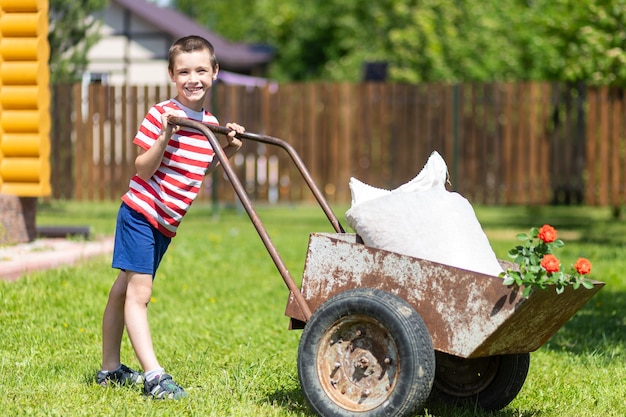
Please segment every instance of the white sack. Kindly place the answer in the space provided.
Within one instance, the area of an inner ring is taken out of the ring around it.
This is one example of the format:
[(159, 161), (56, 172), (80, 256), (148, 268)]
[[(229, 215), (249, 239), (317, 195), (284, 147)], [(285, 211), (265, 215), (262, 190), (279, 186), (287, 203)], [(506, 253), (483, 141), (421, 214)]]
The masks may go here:
[(414, 179), (392, 191), (375, 188), (351, 177), (352, 207), (345, 213), (348, 223), (356, 233), (360, 235), (366, 245), (469, 270), (495, 276), (503, 271), (478, 220), (470, 203), (458, 193), (450, 192), (445, 189), (445, 182), (447, 178), (447, 168), (444, 160), (437, 152), (433, 152), (424, 168)]

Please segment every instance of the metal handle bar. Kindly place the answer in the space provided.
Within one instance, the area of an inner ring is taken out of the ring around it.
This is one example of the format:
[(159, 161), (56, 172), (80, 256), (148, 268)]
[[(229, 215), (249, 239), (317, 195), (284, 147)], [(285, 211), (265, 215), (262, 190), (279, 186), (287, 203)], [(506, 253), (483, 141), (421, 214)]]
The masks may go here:
[[(242, 139), (246, 139), (279, 147), (286, 151), (299, 171), (316, 200), (326, 215), (334, 229), (338, 233), (346, 233), (327, 201), (314, 181), (310, 173), (301, 159), (293, 147), (287, 142), (281, 139), (260, 134), (244, 132), (245, 133), (235, 135), (236, 138)], [(212, 131), (221, 134), (226, 135), (232, 130), (223, 126), (207, 124), (203, 124)]]
[[(212, 125), (181, 117), (170, 117), (169, 122), (176, 125), (183, 126), (198, 130), (207, 138), (242, 204), (251, 220), (289, 290), (293, 295), (307, 322), (312, 313), (300, 290), (291, 276), (287, 268), (255, 210), (250, 199), (213, 132), (227, 135), (231, 130), (222, 126)], [(236, 134), (238, 139), (247, 139), (281, 147), (288, 153), (300, 172), (333, 226), (338, 233), (345, 233), (336, 216), (319, 190), (302, 161), (291, 145), (280, 139), (263, 135), (250, 133)]]

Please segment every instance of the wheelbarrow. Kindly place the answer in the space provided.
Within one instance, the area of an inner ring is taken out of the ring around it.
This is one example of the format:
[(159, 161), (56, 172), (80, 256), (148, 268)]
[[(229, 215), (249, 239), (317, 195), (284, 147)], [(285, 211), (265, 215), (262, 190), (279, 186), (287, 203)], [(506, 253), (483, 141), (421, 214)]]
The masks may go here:
[[(501, 410), (514, 399), (524, 384), (530, 365), (530, 353), (538, 349), (603, 287), (603, 282), (595, 281), (592, 289), (574, 289), (567, 287), (561, 295), (552, 290), (534, 290), (525, 298), (518, 286), (505, 286), (500, 278), (366, 246), (358, 235), (345, 231), (295, 150), (285, 141), (269, 136), (250, 133), (238, 134), (238, 138), (280, 147), (287, 152), (334, 229), (334, 233), (311, 233), (309, 240), (301, 286), (296, 285), (255, 210), (215, 134), (227, 134), (229, 129), (181, 118), (171, 118), (172, 123), (196, 129), (206, 136), (226, 174), (289, 290), (286, 312), (292, 329), (304, 329), (298, 346), (297, 369), (301, 388), (312, 409), (320, 416), (407, 416), (421, 407), (433, 393), (446, 401), (468, 402), (485, 410)], [(512, 264), (501, 260), (504, 269)]]

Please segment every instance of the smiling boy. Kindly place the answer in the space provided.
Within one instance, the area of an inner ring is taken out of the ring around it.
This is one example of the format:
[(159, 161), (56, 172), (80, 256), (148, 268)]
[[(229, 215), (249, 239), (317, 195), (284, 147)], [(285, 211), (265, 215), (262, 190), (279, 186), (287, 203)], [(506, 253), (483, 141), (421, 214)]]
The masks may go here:
[[(217, 76), (219, 69), (213, 46), (205, 39), (195, 36), (180, 38), (171, 46), (169, 52), (168, 73), (177, 90), (176, 97), (152, 106), (143, 120), (133, 141), (141, 150), (135, 161), (136, 173), (130, 181), (128, 192), (123, 196), (117, 219), (112, 266), (120, 271), (110, 291), (102, 322), (102, 368), (95, 377), (99, 385), (143, 383), (145, 395), (151, 398), (166, 398), (177, 399), (187, 396), (183, 388), (175, 382), (159, 363), (154, 350), (147, 315), (147, 308), (151, 298), (153, 282), (160, 262), (182, 219), (201, 189), (201, 185), (214, 154), (213, 150), (204, 135), (191, 129), (184, 129), (167, 123), (172, 116), (185, 117), (207, 123), (218, 124), (217, 119), (203, 108), (206, 96)], [(138, 361), (144, 371), (143, 375), (121, 364), (120, 349), (125, 326)], [(227, 123), (230, 138), (246, 129), (235, 123)]]

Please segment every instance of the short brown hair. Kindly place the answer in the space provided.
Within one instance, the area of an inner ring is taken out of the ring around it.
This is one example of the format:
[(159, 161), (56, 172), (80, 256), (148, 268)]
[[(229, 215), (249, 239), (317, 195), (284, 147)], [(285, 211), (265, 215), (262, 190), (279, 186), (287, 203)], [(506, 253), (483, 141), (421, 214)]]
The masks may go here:
[(191, 35), (179, 39), (173, 43), (169, 50), (168, 57), (168, 68), (170, 72), (173, 72), (175, 58), (182, 53), (189, 53), (195, 51), (207, 50), (210, 54), (211, 65), (214, 71), (216, 71), (218, 67), (218, 63), (213, 46), (209, 41), (199, 36)]

